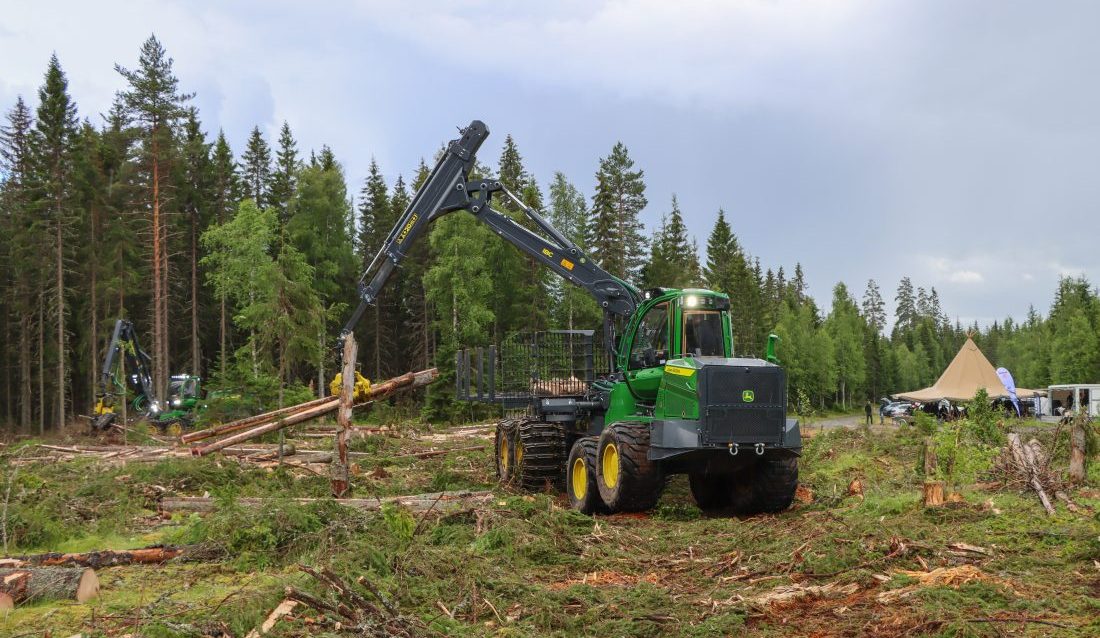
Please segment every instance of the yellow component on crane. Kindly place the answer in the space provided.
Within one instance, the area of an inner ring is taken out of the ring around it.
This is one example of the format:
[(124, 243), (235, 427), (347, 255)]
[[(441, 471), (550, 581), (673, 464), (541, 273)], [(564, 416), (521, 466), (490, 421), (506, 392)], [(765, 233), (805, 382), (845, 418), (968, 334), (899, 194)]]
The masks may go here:
[[(353, 389), (353, 400), (357, 401), (361, 401), (368, 398), (371, 385), (369, 380), (356, 371), (355, 376), (355, 381)], [(339, 396), (342, 384), (342, 373), (337, 373), (330, 384), (330, 393), (334, 396)]]
[(97, 416), (105, 414), (114, 413), (114, 408), (112, 404), (106, 403), (102, 397), (97, 402), (95, 407), (94, 412)]

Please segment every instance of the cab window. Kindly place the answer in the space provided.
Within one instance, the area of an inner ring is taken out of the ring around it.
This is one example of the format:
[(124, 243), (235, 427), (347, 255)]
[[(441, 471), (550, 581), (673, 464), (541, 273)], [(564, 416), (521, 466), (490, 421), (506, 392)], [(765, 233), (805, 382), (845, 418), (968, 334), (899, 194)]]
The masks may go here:
[(683, 315), (684, 326), (683, 335), (683, 351), (685, 355), (700, 356), (724, 356), (723, 331), (721, 311), (696, 311), (684, 310)]
[(669, 349), (669, 303), (661, 303), (651, 308), (644, 316), (638, 326), (631, 349), (629, 365), (630, 369), (653, 367), (664, 364), (668, 357)]

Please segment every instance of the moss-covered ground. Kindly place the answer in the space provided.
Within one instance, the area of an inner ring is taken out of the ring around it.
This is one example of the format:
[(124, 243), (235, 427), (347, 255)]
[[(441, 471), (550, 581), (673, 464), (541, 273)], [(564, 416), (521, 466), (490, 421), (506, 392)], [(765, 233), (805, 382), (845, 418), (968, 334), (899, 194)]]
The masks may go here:
[[(0, 636), (122, 636), (245, 636), (278, 604), (287, 585), (321, 593), (296, 564), (327, 566), (346, 577), (366, 576), (438, 636), (722, 636), (752, 633), (763, 636), (1100, 636), (1100, 470), (1091, 469), (1091, 485), (1073, 494), (1080, 510), (1047, 517), (1033, 494), (978, 484), (961, 486), (962, 502), (927, 510), (920, 503), (922, 477), (918, 473), (921, 437), (909, 430), (829, 430), (808, 440), (801, 468), (802, 500), (784, 514), (744, 518), (706, 517), (694, 506), (685, 478), (673, 477), (658, 507), (648, 514), (589, 517), (569, 510), (560, 495), (520, 493), (495, 485), (489, 431), (451, 438), (416, 436), (399, 431), (355, 440), (355, 496), (410, 494), (464, 488), (496, 490), (490, 506), (440, 518), (393, 510), (380, 515), (339, 507), (330, 500), (300, 506), (282, 498), (327, 495), (329, 480), (306, 471), (258, 469), (221, 456), (123, 464), (93, 458), (15, 466), (10, 462), (35, 442), (11, 442), (0, 459), (0, 497), (11, 486), (4, 526), (8, 556), (30, 552), (136, 548), (156, 543), (203, 544), (224, 550), (218, 561), (99, 569), (101, 595), (91, 603), (39, 602), (0, 616)], [(163, 495), (207, 495), (218, 498), (219, 510), (209, 515), (158, 516), (155, 504)], [(319, 614), (301, 609), (267, 634), (275, 637), (338, 634), (334, 626), (318, 622)], [(920, 585), (911, 573), (972, 563), (984, 577), (961, 583)], [(777, 590), (827, 585), (843, 591), (766, 604), (759, 597)], [(238, 496), (269, 496), (278, 501), (262, 511), (237, 506)], [(976, 545), (988, 553), (960, 553), (949, 548), (954, 542)], [(430, 448), (459, 450), (422, 459), (408, 454)], [(903, 587), (908, 594), (880, 602), (882, 593)], [(859, 479), (863, 494), (849, 494), (852, 479)]]

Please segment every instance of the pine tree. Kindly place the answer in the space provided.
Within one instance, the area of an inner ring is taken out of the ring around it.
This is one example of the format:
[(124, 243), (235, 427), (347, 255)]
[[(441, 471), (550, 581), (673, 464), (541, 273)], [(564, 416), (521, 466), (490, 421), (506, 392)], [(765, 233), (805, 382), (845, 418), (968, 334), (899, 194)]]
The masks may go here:
[(68, 361), (70, 354), (67, 346), (66, 331), (67, 315), (65, 273), (70, 251), (66, 243), (73, 233), (73, 227), (81, 221), (74, 214), (74, 189), (73, 178), (74, 148), (78, 134), (76, 108), (68, 93), (68, 83), (56, 55), (51, 56), (43, 85), (39, 90), (39, 105), (31, 142), (35, 158), (34, 207), (48, 224), (53, 244), (51, 248), (53, 265), (51, 298), (56, 340), (53, 345), (56, 369), (55, 387), (56, 397), (56, 423), (63, 427), (66, 421), (66, 393), (68, 386)]
[(618, 141), (607, 158), (601, 158), (596, 176), (597, 189), (593, 199), (593, 214), (589, 231), (589, 245), (592, 256), (610, 273), (628, 281), (638, 281), (640, 277), (648, 246), (643, 234), (644, 228), (638, 216), (647, 204), (642, 170), (633, 170), (634, 164), (624, 144)]
[[(410, 362), (417, 362), (424, 368), (431, 367), (434, 356), (434, 332), (432, 326), (432, 309), (426, 295), (424, 277), (431, 261), (430, 243), (423, 238), (410, 247), (402, 274), (400, 295), (401, 301), (401, 323), (408, 328), (402, 330), (400, 336), (402, 356)], [(389, 206), (395, 219), (404, 214), (410, 203), (411, 197), (402, 176), (398, 175), (393, 187)], [(427, 179), (428, 170), (422, 159), (416, 177), (417, 187)]]
[(242, 155), (242, 197), (253, 199), (261, 209), (269, 205), (271, 196), (270, 190), (272, 181), (270, 149), (257, 125), (251, 132), (245, 151)]
[(297, 144), (288, 124), (285, 120), (280, 130), (279, 145), (276, 155), (274, 172), (271, 178), (270, 191), (270, 205), (275, 207), (278, 213), (280, 226), (285, 226), (291, 216), (290, 205), (293, 200), (297, 183), (297, 174), (300, 167), (297, 152)]
[(119, 94), (131, 118), (139, 124), (142, 142), (142, 158), (145, 171), (146, 200), (151, 208), (153, 292), (153, 373), (155, 393), (158, 399), (163, 398), (166, 389), (169, 369), (168, 280), (169, 260), (166, 233), (166, 210), (162, 210), (169, 173), (168, 159), (174, 145), (173, 134), (175, 126), (185, 113), (184, 105), (193, 95), (179, 92), (177, 79), (172, 72), (172, 60), (155, 36), (151, 36), (142, 46), (137, 70), (129, 70), (116, 64), (115, 68), (127, 81), (130, 87)]

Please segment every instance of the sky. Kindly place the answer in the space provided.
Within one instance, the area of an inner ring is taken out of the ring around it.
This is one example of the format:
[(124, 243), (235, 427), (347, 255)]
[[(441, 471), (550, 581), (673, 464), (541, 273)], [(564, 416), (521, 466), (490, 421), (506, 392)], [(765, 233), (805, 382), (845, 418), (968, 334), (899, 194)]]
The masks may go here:
[(591, 197), (599, 159), (621, 140), (645, 175), (649, 204), (641, 216), (648, 230), (656, 228), (674, 193), (701, 249), (721, 207), (746, 250), (768, 268), (803, 266), (811, 293), (826, 310), (835, 284), (842, 280), (858, 298), (873, 277), (891, 306), (898, 280), (907, 274), (917, 286), (937, 288), (949, 317), (967, 324), (1025, 315), (1029, 304), (1046, 313), (1059, 277), (1086, 275), (1095, 283), (1100, 266), (1100, 89), (1100, 2), (829, 0), (710, 1), (614, 0), (412, 2), (408, 0), (312, 1), (61, 2), (12, 0), (0, 20), (0, 109), (7, 112), (19, 94), (33, 101), (52, 51), (58, 54), (81, 114), (98, 124), (123, 82), (113, 66), (134, 67), (142, 42), (154, 32), (174, 59), (182, 90), (190, 91), (212, 138), (222, 128), (238, 155), (253, 125), (273, 141), (283, 121), (289, 122), (302, 150), (329, 145), (345, 168), (351, 191), (358, 192), (373, 156), (391, 184), (399, 173), (408, 176), (471, 119), (482, 119), (492, 133), (480, 156), (494, 166), (505, 134), (513, 134), (528, 169), (546, 186), (558, 170)]

